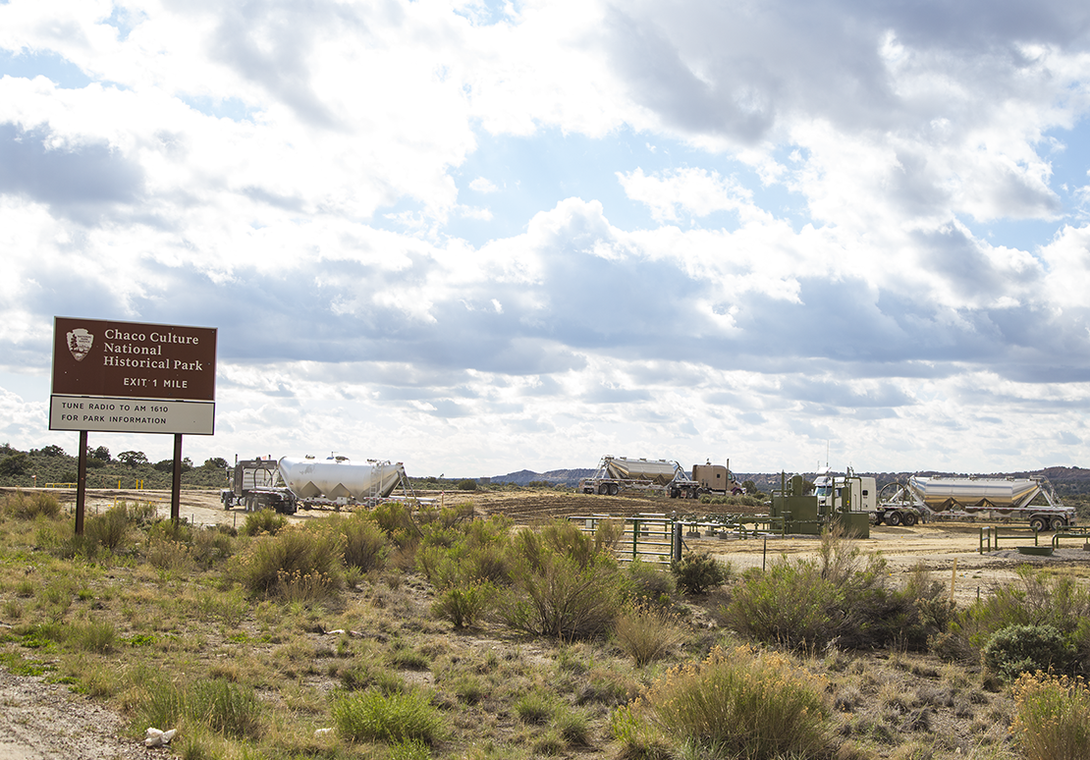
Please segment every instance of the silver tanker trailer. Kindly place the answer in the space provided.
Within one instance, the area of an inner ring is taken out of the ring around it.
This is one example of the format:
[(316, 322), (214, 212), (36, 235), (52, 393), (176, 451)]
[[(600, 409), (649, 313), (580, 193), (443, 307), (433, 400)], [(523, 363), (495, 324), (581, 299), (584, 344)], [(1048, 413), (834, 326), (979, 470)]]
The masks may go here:
[(245, 460), (237, 461), (232, 474), (232, 488), (221, 490), (221, 501), (226, 509), (242, 504), (248, 512), (270, 507), (284, 514), (292, 514), (300, 507), (305, 509), (329, 506), (337, 508), (355, 504), (372, 505), (390, 497), (399, 484), (408, 496), (408, 483), (403, 464), (369, 459), (366, 464), (354, 464), (345, 456), (332, 456), (321, 461), (313, 457)]
[(616, 495), (626, 490), (667, 492), (671, 497), (695, 498), (699, 491), (699, 483), (691, 479), (676, 461), (637, 459), (605, 455), (601, 460), (594, 474), (580, 481), (579, 490), (586, 494)]
[(912, 516), (958, 518), (982, 516), (1025, 519), (1034, 530), (1059, 530), (1076, 524), (1075, 509), (1062, 504), (1049, 482), (1044, 477), (964, 477), (912, 476), (904, 483), (889, 483), (880, 492), (875, 515), (875, 523), (885, 522), (890, 525), (911, 524)]

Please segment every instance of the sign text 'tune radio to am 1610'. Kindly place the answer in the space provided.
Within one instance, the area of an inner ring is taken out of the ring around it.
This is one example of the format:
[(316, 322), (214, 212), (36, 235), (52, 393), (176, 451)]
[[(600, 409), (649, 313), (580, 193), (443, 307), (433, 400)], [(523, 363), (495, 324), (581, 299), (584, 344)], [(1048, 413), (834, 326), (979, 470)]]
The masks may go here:
[(57, 317), (55, 321), (53, 361), (53, 384), (50, 408), (50, 430), (213, 434), (216, 363), (216, 329), (210, 328), (121, 322)]

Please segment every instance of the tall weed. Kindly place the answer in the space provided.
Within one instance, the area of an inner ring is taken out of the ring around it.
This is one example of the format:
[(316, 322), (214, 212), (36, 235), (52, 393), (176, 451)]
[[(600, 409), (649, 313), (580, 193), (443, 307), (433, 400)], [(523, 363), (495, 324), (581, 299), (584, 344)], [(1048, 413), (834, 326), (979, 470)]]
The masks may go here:
[(701, 663), (674, 670), (651, 686), (634, 705), (633, 710), (649, 720), (677, 745), (693, 742), (721, 756), (751, 760), (766, 760), (786, 756), (817, 758), (830, 756), (832, 749), (828, 709), (822, 698), (823, 684), (794, 666), (784, 655), (761, 653), (742, 647), (730, 652), (716, 649)]
[(327, 529), (288, 528), (275, 535), (266, 535), (255, 538), (248, 550), (238, 557), (236, 572), (243, 585), (253, 593), (305, 601), (318, 598), (338, 588), (342, 578), (343, 535), (338, 531)]
[(1027, 760), (1082, 760), (1090, 756), (1090, 689), (1081, 678), (1024, 673), (1015, 683), (1013, 694), (1017, 707), (1017, 714), (1011, 729), (1015, 742)]

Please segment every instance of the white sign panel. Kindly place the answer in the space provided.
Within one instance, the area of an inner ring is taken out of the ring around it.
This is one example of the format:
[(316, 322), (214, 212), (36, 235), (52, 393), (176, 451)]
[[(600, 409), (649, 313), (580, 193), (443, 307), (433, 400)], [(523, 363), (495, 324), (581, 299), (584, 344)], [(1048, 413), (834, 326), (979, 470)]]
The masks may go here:
[(52, 395), (50, 407), (50, 430), (150, 433), (172, 433), (206, 435), (214, 435), (214, 402), (90, 396)]

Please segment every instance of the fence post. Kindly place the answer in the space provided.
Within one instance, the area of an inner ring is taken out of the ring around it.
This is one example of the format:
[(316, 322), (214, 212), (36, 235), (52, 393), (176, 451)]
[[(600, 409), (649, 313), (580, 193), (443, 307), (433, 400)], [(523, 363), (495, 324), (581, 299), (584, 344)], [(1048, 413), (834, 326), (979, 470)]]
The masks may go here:
[(672, 546), (672, 560), (676, 562), (681, 561), (682, 547), (682, 538), (681, 523), (673, 523), (672, 528), (673, 537)]

